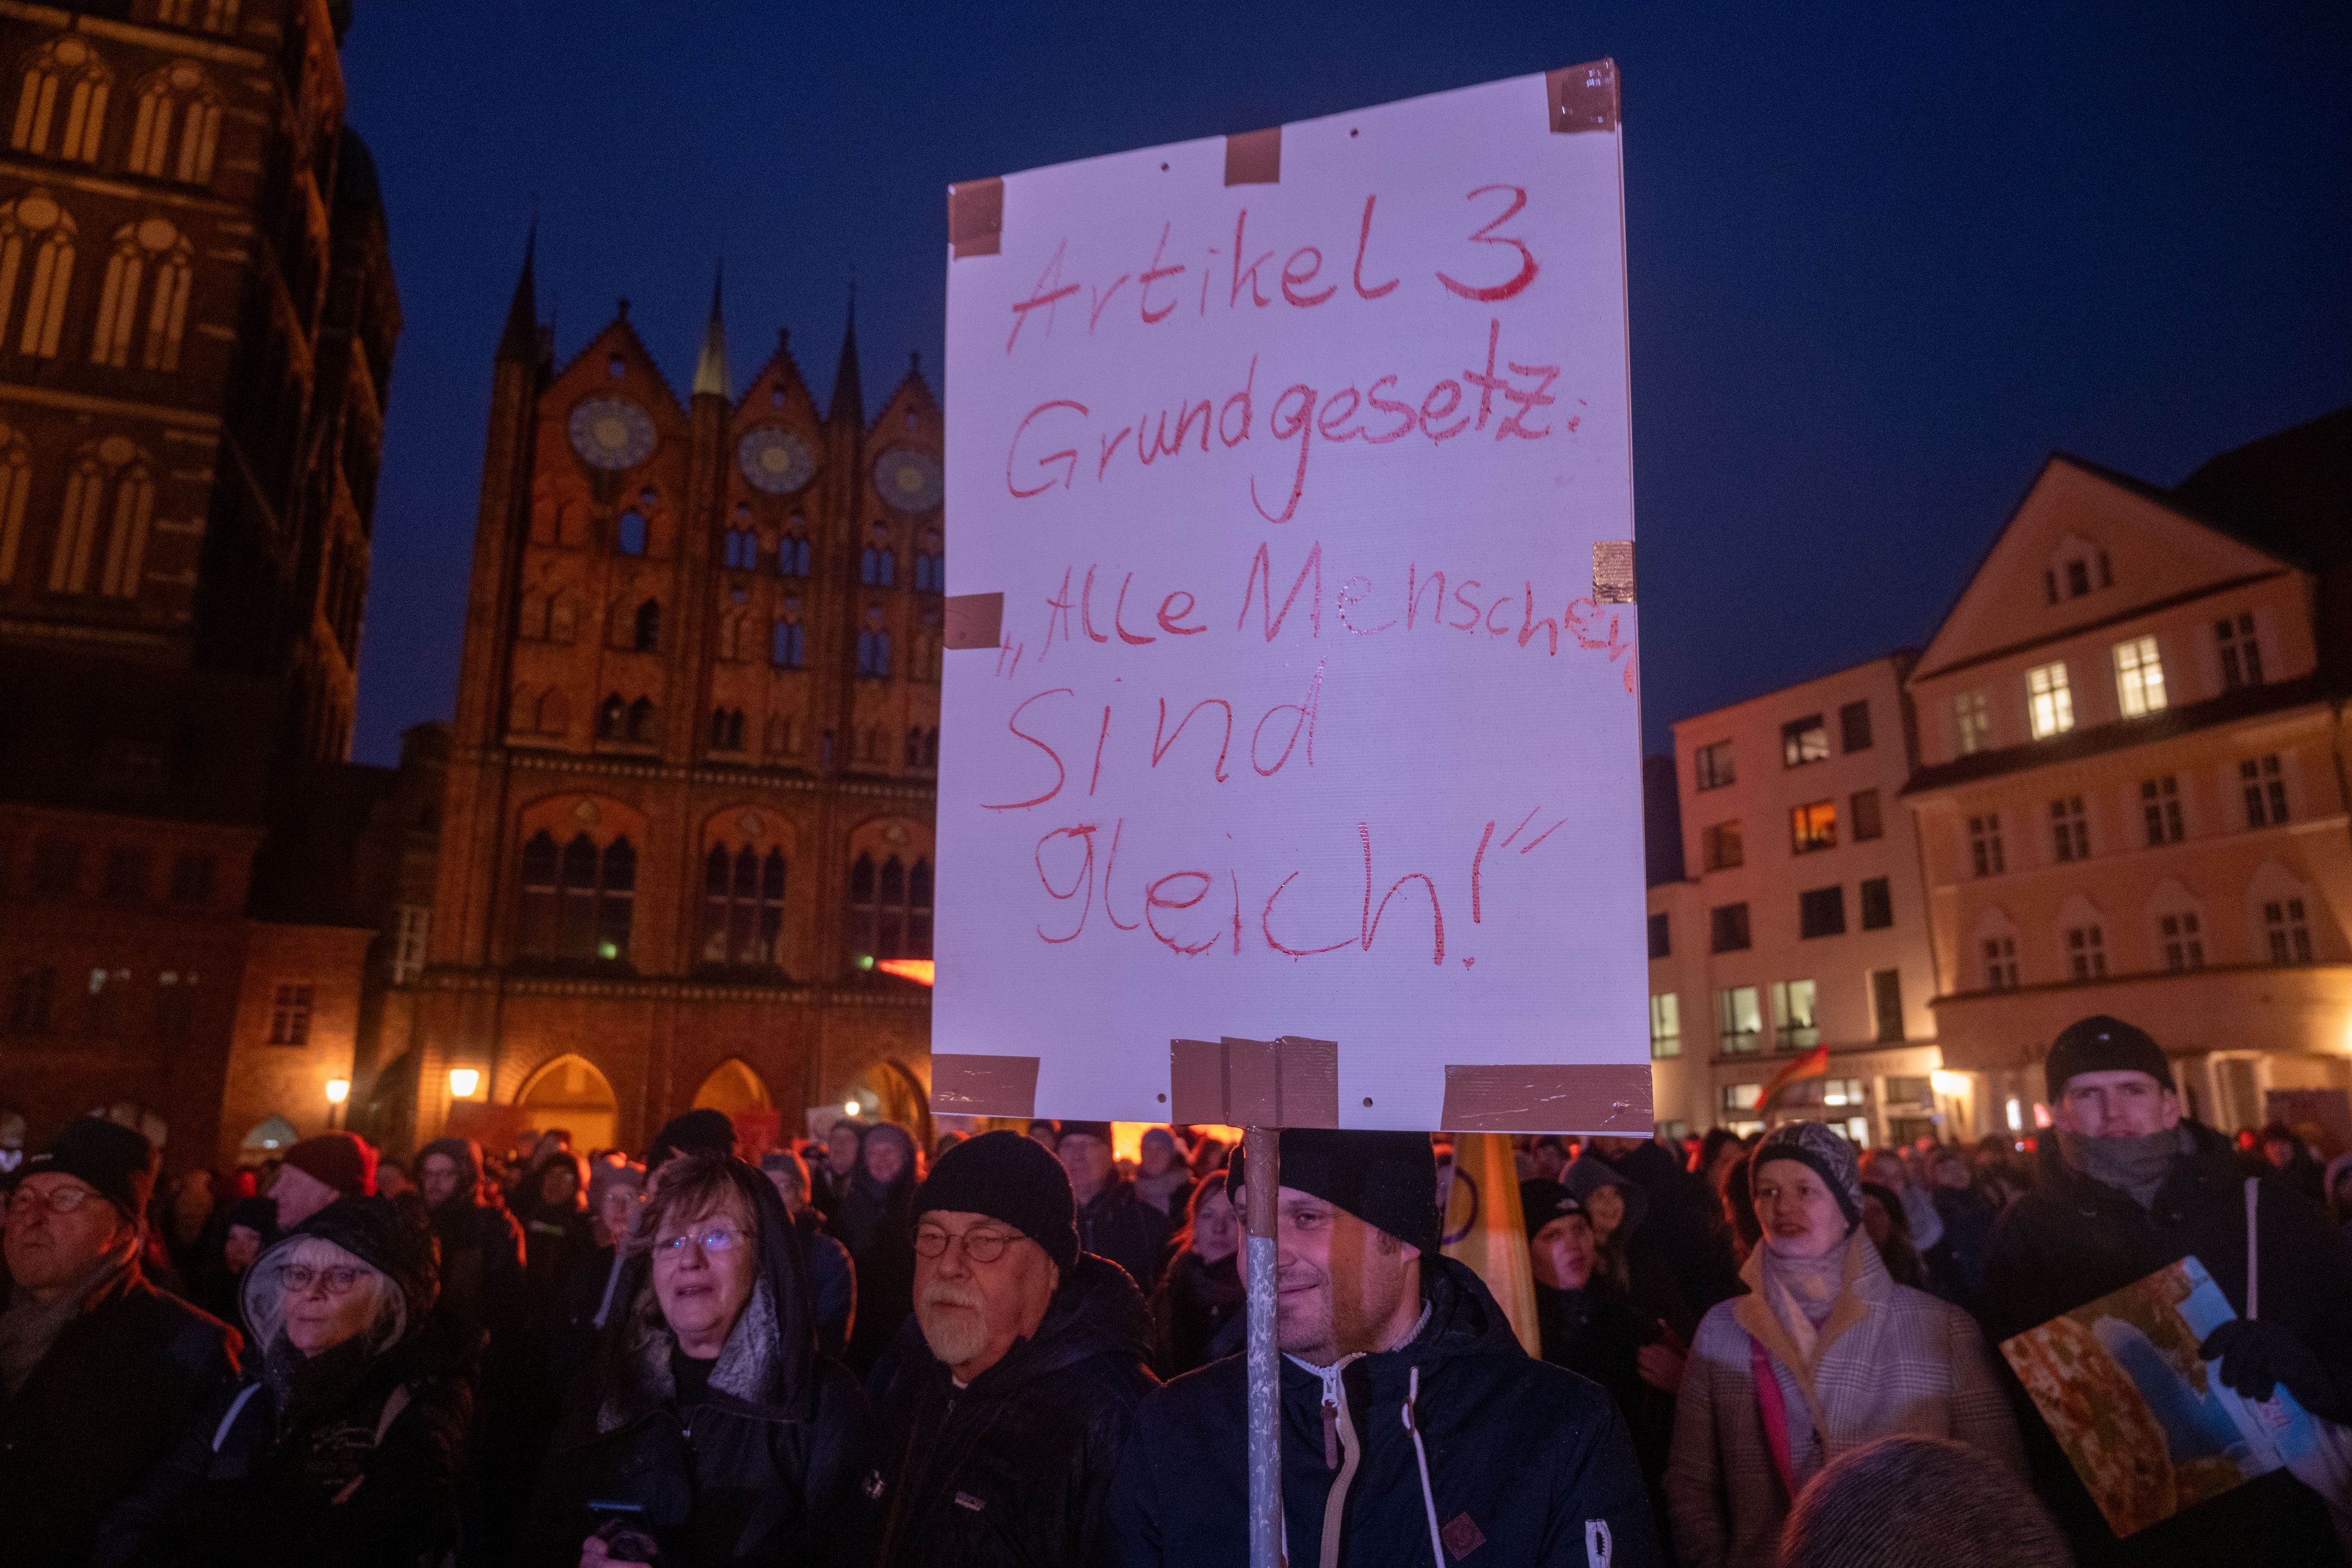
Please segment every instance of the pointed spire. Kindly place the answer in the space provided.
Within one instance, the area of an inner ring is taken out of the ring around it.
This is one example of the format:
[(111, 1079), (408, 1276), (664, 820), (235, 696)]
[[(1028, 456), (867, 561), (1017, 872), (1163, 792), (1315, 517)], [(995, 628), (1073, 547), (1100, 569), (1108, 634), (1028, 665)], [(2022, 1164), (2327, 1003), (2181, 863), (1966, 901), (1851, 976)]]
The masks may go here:
[(534, 212), (527, 234), (525, 256), (496, 358), (535, 364), (540, 353), (540, 335), (536, 314), (534, 261), (535, 257), (536, 215)]
[(855, 283), (853, 279), (849, 293), (848, 319), (828, 413), (829, 421), (839, 421), (845, 417), (854, 418), (861, 430), (865, 422), (865, 410), (855, 336)]
[(725, 399), (731, 396), (730, 384), (721, 308), (723, 264), (715, 273), (712, 303), (692, 388), (692, 396), (710, 394)]

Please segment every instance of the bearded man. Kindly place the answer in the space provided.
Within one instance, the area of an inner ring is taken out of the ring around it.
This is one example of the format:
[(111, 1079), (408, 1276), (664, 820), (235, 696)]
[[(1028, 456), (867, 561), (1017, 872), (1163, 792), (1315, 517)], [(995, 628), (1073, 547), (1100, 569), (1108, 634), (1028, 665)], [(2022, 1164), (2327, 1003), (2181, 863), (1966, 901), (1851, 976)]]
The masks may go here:
[(1023, 1134), (1000, 1130), (961, 1143), (943, 1155), (915, 1195), (915, 1314), (875, 1371), (871, 1387), (885, 1435), (886, 1531), (880, 1561), (888, 1568), (952, 1563), (961, 1568), (1090, 1568), (1107, 1555), (1107, 1496), (1139, 1401), (1156, 1384), (1148, 1368), (1151, 1328), (1146, 1302), (1125, 1270), (1079, 1249), (1074, 1188), (1055, 1155)]

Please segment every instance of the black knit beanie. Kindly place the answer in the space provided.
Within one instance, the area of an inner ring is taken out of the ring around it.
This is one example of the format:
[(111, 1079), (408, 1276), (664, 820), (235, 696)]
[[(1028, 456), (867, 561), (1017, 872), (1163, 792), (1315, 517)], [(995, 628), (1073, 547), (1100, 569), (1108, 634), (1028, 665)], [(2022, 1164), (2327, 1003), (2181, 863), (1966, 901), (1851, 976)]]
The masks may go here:
[[(1432, 1141), (1427, 1134), (1292, 1128), (1279, 1134), (1280, 1186), (1318, 1197), (1433, 1258), (1439, 1250), (1441, 1218), (1436, 1207), (1436, 1163)], [(1244, 1150), (1234, 1151), (1228, 1186), (1236, 1207), (1246, 1213)]]
[(81, 1117), (65, 1125), (47, 1148), (26, 1160), (19, 1179), (50, 1171), (78, 1178), (114, 1205), (127, 1221), (136, 1225), (143, 1219), (155, 1178), (159, 1157), (153, 1145), (142, 1133), (100, 1117)]
[(1584, 1205), (1560, 1183), (1545, 1178), (1530, 1178), (1518, 1184), (1526, 1235), (1531, 1242), (1550, 1222), (1569, 1217), (1586, 1217)]
[(932, 1210), (980, 1214), (1014, 1228), (1039, 1245), (1065, 1272), (1075, 1267), (1079, 1250), (1074, 1192), (1066, 1173), (1054, 1155), (1023, 1134), (1003, 1129), (970, 1138), (945, 1152), (916, 1191), (910, 1207), (917, 1218)]
[(2143, 1030), (2107, 1015), (2094, 1015), (2074, 1023), (2059, 1034), (2045, 1060), (2045, 1096), (2053, 1105), (2062, 1098), (2068, 1079), (2090, 1071), (2130, 1071), (2147, 1073), (2167, 1089), (2175, 1085), (2171, 1066), (2160, 1046)]
[(671, 1157), (686, 1154), (732, 1155), (735, 1145), (735, 1131), (730, 1118), (722, 1111), (707, 1107), (689, 1111), (666, 1123), (653, 1141), (646, 1164), (648, 1173)]

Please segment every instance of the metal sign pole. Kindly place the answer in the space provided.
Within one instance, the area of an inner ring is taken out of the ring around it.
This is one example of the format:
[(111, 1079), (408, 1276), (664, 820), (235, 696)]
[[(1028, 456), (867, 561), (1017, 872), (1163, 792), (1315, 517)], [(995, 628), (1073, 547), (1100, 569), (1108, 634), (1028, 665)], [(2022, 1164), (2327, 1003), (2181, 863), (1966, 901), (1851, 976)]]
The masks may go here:
[(1246, 1169), (1246, 1343), (1250, 1568), (1282, 1568), (1279, 1363), (1276, 1330), (1279, 1171), (1278, 1129), (1250, 1125), (1244, 1130)]

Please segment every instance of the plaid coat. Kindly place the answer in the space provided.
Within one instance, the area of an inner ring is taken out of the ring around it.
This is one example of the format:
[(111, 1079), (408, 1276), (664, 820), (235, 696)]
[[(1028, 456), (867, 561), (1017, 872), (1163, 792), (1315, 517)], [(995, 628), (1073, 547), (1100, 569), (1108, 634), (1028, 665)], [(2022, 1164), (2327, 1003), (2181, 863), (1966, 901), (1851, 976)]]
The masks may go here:
[(1949, 1437), (1980, 1449), (2024, 1479), (2021, 1442), (1987, 1347), (1973, 1320), (1957, 1307), (1893, 1281), (1866, 1234), (1858, 1227), (1848, 1243), (1843, 1291), (1820, 1332), (1818, 1359), (1810, 1377), (1761, 1293), (1761, 1249), (1741, 1271), (1754, 1293), (1717, 1305), (1699, 1324), (1681, 1391), (1665, 1485), (1675, 1544), (1683, 1568), (1771, 1568), (1790, 1502), (1765, 1437), (1753, 1368), (1753, 1345), (1763, 1345), (1787, 1415), (1792, 1469), (1800, 1490), (1832, 1458), (1875, 1438), (1900, 1433)]

